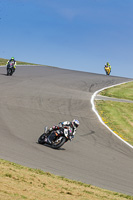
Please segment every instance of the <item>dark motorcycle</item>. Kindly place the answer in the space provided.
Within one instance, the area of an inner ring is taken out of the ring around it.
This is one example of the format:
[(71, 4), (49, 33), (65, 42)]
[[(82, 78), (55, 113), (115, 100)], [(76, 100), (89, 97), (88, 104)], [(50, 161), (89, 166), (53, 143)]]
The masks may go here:
[(15, 69), (14, 62), (10, 62), (9, 64), (8, 62), (7, 69), (7, 76), (12, 76), (13, 72), (14, 74)]
[(57, 133), (55, 138), (54, 141), (53, 140), (51, 144), (47, 143), (47, 137), (48, 137), (54, 132), (52, 131), (53, 132), (49, 132), (48, 127), (45, 127), (44, 133), (39, 137), (38, 142), (40, 144), (44, 144), (45, 146), (45, 144), (53, 148), (53, 149), (57, 149), (64, 145), (64, 143), (65, 143), (69, 140), (71, 140), (68, 133), (68, 132), (69, 131), (64, 129), (62, 132), (61, 129), (54, 131), (56, 133)]

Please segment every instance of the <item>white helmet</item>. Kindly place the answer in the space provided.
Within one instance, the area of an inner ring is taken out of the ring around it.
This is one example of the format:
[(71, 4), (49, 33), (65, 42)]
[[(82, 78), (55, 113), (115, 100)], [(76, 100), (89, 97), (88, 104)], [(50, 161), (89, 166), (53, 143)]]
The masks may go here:
[(79, 125), (79, 121), (74, 119), (72, 122), (73, 125), (76, 129)]

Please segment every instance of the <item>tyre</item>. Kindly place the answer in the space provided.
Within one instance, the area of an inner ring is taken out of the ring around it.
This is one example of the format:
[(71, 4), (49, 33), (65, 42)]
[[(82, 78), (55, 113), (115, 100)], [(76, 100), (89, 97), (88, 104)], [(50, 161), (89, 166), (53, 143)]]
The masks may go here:
[(44, 133), (39, 137), (38, 142), (40, 144), (44, 144), (45, 142), (45, 134)]
[(12, 70), (9, 68), (7, 71), (7, 76), (11, 75), (10, 76), (12, 75)]
[(62, 137), (60, 141), (60, 138), (57, 140), (52, 144), (52, 148), (57, 149), (61, 147), (66, 141), (66, 138), (64, 137)]
[(108, 69), (106, 72), (106, 75), (110, 75), (110, 71)]
[(7, 71), (7, 75), (8, 77), (10, 75), (9, 71), (10, 72), (9, 68)]

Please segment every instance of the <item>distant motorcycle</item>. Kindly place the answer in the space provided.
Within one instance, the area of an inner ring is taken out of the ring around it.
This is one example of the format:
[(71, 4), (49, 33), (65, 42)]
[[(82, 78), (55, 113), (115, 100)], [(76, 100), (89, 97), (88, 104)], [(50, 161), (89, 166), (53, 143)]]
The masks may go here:
[(106, 66), (105, 65), (105, 69), (104, 67), (106, 74), (106, 75), (110, 75), (111, 70), (110, 67)]
[(58, 149), (62, 146), (69, 140), (71, 140), (68, 133), (69, 133), (67, 129), (63, 129), (63, 131), (61, 131), (61, 129), (55, 131), (54, 129), (54, 132), (58, 133), (55, 135), (57, 135), (55, 139), (53, 140), (51, 144), (47, 143), (47, 137), (51, 136), (49, 135), (52, 134), (53, 130), (52, 132), (49, 132), (48, 127), (45, 127), (44, 132), (39, 138), (38, 141), (39, 144), (44, 144), (45, 146), (45, 144), (52, 147), (54, 149)]
[(7, 76), (12, 76), (12, 74), (13, 74), (15, 70), (15, 66), (14, 62), (10, 62), (9, 64), (8, 62), (7, 69)]

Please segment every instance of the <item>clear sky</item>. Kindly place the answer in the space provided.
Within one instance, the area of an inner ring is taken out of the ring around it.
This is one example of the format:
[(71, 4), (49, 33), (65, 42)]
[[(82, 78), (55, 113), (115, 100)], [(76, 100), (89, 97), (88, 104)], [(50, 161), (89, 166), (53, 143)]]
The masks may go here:
[(105, 74), (103, 67), (108, 60), (112, 67), (112, 75), (133, 78), (133, 4), (133, 0), (0, 0), (0, 57), (10, 59), (13, 55), (16, 60), (25, 61), (34, 63), (54, 66), (64, 68), (96, 73)]

